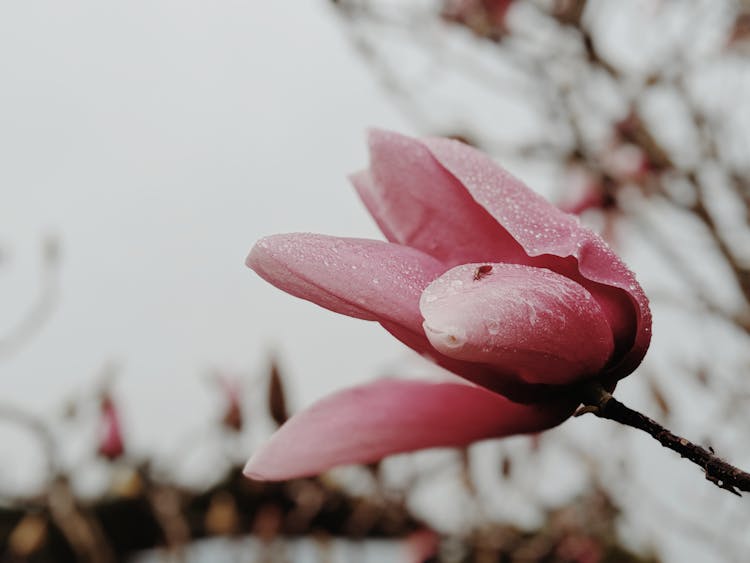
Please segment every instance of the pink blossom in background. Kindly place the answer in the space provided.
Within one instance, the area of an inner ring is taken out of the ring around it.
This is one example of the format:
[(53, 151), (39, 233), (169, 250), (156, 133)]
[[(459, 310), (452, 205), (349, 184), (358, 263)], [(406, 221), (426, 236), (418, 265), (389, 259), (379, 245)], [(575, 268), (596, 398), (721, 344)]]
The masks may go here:
[(651, 164), (645, 152), (637, 146), (631, 143), (612, 143), (601, 157), (602, 165), (605, 170), (611, 177), (620, 182), (643, 183), (649, 176), (652, 172)]
[(407, 555), (407, 561), (410, 563), (425, 563), (430, 560), (435, 560), (439, 550), (440, 537), (436, 532), (430, 529), (424, 528), (415, 531), (405, 538), (405, 544)]
[(478, 35), (493, 38), (498, 38), (507, 33), (507, 14), (515, 0), (447, 0), (442, 7), (442, 16), (447, 20), (464, 25)]
[(354, 186), (389, 242), (301, 233), (270, 236), (254, 245), (246, 264), (278, 288), (339, 313), (377, 322), (408, 346), (463, 378), (463, 382), (447, 383), (383, 380), (333, 394), (292, 418), (250, 460), (245, 473), (258, 479), (284, 479), (318, 473), (339, 464), (371, 462), (390, 454), (429, 447), (466, 445), (476, 440), (544, 430), (569, 418), (579, 401), (569, 392), (575, 384), (594, 377), (610, 388), (638, 367), (650, 342), (651, 317), (646, 297), (630, 271), (597, 235), (526, 187), (483, 153), (457, 141), (437, 138), (420, 140), (376, 130), (369, 136), (370, 168), (351, 177)]
[(98, 450), (99, 455), (110, 460), (116, 459), (120, 457), (124, 454), (124, 444), (119, 417), (118, 409), (110, 396), (106, 393), (101, 402), (101, 426)]
[(617, 247), (616, 232), (616, 225), (622, 214), (615, 196), (616, 190), (620, 188), (612, 179), (602, 173), (596, 173), (577, 163), (571, 163), (566, 170), (563, 183), (565, 187), (558, 205), (563, 211), (580, 216), (584, 214), (594, 214), (598, 216), (600, 225), (598, 232), (613, 247)]

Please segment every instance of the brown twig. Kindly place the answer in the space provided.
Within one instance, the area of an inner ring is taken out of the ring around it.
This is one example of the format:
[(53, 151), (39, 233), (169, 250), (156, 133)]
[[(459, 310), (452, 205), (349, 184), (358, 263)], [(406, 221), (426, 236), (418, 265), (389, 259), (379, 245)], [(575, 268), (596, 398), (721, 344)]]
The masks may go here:
[(655, 421), (640, 413), (629, 408), (617, 400), (598, 383), (589, 383), (582, 390), (583, 404), (576, 413), (576, 417), (590, 412), (599, 417), (609, 419), (646, 432), (665, 447), (674, 451), (702, 468), (707, 479), (719, 487), (741, 497), (740, 491), (750, 492), (750, 475), (716, 456), (712, 449), (708, 450), (674, 434)]
[(66, 477), (60, 477), (53, 482), (50, 487), (47, 501), (52, 519), (65, 537), (81, 563), (112, 563), (116, 561), (114, 553), (99, 522), (88, 510), (84, 509), (76, 498)]

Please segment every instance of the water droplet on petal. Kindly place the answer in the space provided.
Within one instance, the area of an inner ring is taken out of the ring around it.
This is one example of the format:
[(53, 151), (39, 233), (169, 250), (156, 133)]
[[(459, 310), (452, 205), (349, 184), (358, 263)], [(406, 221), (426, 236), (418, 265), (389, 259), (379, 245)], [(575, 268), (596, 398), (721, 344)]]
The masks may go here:
[(486, 324), (487, 332), (491, 335), (497, 335), (500, 331), (500, 322), (497, 320), (490, 320), (486, 322)]

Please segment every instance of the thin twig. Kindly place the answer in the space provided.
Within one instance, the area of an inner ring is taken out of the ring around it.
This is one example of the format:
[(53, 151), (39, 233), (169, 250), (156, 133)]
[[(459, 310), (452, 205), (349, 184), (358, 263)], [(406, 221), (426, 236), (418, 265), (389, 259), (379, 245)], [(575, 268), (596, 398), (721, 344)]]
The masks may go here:
[(59, 297), (60, 259), (60, 249), (59, 242), (53, 238), (49, 238), (44, 241), (42, 249), (42, 262), (41, 282), (35, 302), (25, 314), (7, 334), (0, 335), (0, 359), (5, 359), (23, 348), (25, 344), (31, 340), (47, 322), (55, 308)]
[(707, 479), (719, 487), (741, 497), (740, 491), (750, 492), (750, 475), (716, 456), (712, 450), (708, 450), (672, 433), (655, 421), (640, 413), (629, 408), (617, 400), (598, 383), (589, 383), (583, 389), (583, 405), (576, 413), (576, 417), (590, 412), (599, 417), (609, 419), (646, 432), (663, 445), (702, 468)]

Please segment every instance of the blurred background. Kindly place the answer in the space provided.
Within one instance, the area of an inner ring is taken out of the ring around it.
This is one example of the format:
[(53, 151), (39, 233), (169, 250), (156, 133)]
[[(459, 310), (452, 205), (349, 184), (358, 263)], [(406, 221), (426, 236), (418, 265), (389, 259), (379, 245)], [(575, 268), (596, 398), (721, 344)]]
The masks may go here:
[(517, 176), (601, 233), (637, 274), (653, 303), (654, 339), (645, 363), (618, 387), (618, 398), (747, 470), (750, 463), (750, 3), (728, 0), (343, 0), (294, 3), (166, 1), (115, 3), (0, 2), (0, 537), (0, 561), (484, 561), (748, 561), (750, 505), (707, 482), (699, 471), (649, 438), (592, 416), (574, 419), (540, 436), (481, 443), (463, 451), (432, 451), (393, 457), (373, 467), (342, 468), (319, 478), (274, 485), (251, 483), (238, 473), (251, 453), (288, 415), (337, 389), (383, 376), (429, 375), (436, 370), (375, 325), (336, 315), (274, 290), (243, 266), (252, 242), (270, 233), (296, 231), (381, 238), (345, 176), (367, 165), (364, 131), (373, 125), (410, 134), (453, 136), (486, 150)]

